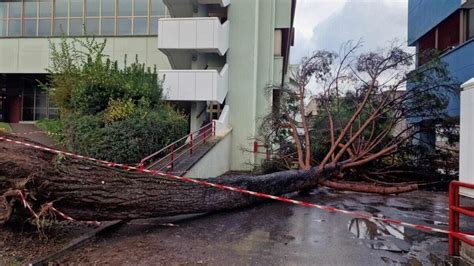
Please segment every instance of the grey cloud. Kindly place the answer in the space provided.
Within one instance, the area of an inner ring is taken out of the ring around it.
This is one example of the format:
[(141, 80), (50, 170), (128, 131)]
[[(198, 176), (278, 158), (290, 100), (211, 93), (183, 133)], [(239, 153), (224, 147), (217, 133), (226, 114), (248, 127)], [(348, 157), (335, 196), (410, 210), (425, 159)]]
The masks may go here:
[(292, 63), (298, 63), (301, 57), (309, 54), (314, 50), (323, 50), (338, 51), (341, 45), (349, 40), (362, 40), (364, 45), (363, 50), (371, 50), (379, 48), (387, 47), (394, 39), (398, 39), (400, 43), (406, 44), (407, 28), (407, 5), (405, 1), (400, 1), (394, 4), (390, 4), (379, 0), (375, 1), (351, 0), (346, 3), (341, 9), (314, 27), (312, 39), (308, 41), (303, 38), (296, 36), (295, 45), (292, 50)]

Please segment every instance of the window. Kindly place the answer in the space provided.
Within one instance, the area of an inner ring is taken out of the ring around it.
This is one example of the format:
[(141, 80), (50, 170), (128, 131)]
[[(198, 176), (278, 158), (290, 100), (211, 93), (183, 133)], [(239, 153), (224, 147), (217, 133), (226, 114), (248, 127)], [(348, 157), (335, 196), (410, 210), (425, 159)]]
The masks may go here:
[(154, 17), (153, 17), (151, 18), (150, 19), (150, 31), (149, 29), (150, 34), (157, 34), (158, 32), (158, 18)]
[(7, 20), (0, 20), (0, 36), (3, 37), (7, 35)]
[(86, 10), (86, 16), (91, 17), (98, 17), (100, 14), (100, 0), (87, 0), (86, 5), (87, 9)]
[(7, 18), (7, 14), (8, 4), (5, 2), (0, 2), (0, 19), (5, 19)]
[(132, 19), (128, 18), (121, 18), (119, 19), (118, 20), (118, 35), (131, 35), (132, 33)]
[(54, 24), (54, 35), (58, 35), (56, 36), (67, 34), (68, 30), (68, 20), (66, 19), (55, 19)]
[(134, 3), (130, 0), (118, 0), (118, 10), (119, 16), (132, 16), (132, 3)]
[(115, 16), (115, 0), (103, 0), (101, 1), (102, 5), (101, 14), (103, 16)]
[(99, 33), (99, 19), (97, 18), (87, 18), (86, 23), (86, 27), (85, 27), (87, 35), (98, 35)]
[(51, 20), (49, 19), (40, 19), (38, 23), (38, 36), (50, 36), (51, 34)]
[(148, 0), (134, 0), (134, 16), (148, 16)]
[(40, 0), (39, 3), (39, 17), (42, 18), (48, 18), (52, 17), (52, 9), (53, 11), (52, 5), (52, 1), (50, 0)]
[(35, 19), (25, 19), (23, 25), (23, 36), (36, 36), (37, 34), (37, 20)]
[(37, 16), (37, 14), (38, 2), (33, 0), (26, 0), (24, 3), (24, 17), (27, 18), (36, 18)]
[(55, 17), (67, 17), (68, 15), (68, 0), (57, 0), (53, 3), (55, 3), (54, 7), (55, 9)]
[(83, 22), (82, 18), (78, 19), (74, 18), (75, 19), (70, 19), (69, 24), (69, 35), (73, 36), (77, 36), (82, 35), (83, 26)]
[(72, 17), (82, 17), (83, 15), (83, 0), (70, 0), (69, 11), (69, 16)]
[(12, 1), (10, 2), (9, 3), (9, 17), (12, 18), (20, 18), (21, 16), (21, 1)]
[(112, 19), (106, 18), (101, 20), (101, 35), (114, 35), (115, 33), (115, 19)]
[(162, 0), (152, 0), (151, 3), (152, 7), (151, 8), (151, 15), (154, 16), (159, 16), (164, 17), (165, 15), (165, 5), (164, 5)]
[(469, 9), (467, 13), (467, 39), (471, 39), (474, 38), (474, 9)]
[(58, 36), (63, 35), (80, 36), (85, 34), (110, 36), (117, 35), (156, 35), (158, 28), (158, 19), (165, 16), (166, 12), (165, 6), (162, 0), (6, 0), (0, 0), (0, 37), (35, 36)]
[(9, 19), (8, 24), (8, 35), (11, 36), (21, 36), (21, 20), (19, 19)]
[(136, 35), (145, 35), (147, 32), (147, 18), (134, 18), (133, 27), (133, 34)]

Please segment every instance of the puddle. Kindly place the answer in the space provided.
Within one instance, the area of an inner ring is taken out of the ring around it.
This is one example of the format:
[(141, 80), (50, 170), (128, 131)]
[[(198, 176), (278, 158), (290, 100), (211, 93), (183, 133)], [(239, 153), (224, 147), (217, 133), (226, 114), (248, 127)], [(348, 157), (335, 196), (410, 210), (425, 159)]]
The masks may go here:
[(359, 218), (354, 218), (349, 222), (348, 227), (349, 231), (359, 239), (362, 239), (364, 244), (371, 249), (379, 250), (383, 250), (400, 253), (409, 251), (411, 245), (408, 241), (404, 233), (405, 228), (402, 226), (387, 224), (377, 221), (371, 221), (367, 219)]

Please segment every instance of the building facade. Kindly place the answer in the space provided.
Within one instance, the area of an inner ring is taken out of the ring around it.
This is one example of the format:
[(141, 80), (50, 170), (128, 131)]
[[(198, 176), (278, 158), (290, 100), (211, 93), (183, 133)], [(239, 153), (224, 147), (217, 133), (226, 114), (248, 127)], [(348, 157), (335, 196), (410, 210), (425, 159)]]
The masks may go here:
[(150, 67), (156, 67), (163, 82), (164, 97), (178, 107), (186, 111), (190, 118), (190, 131), (200, 128), (204, 124), (224, 113), (231, 128), (230, 170), (245, 170), (258, 160), (255, 154), (243, 151), (251, 149), (253, 141), (259, 134), (259, 120), (272, 110), (272, 103), (278, 100), (278, 91), (267, 92), (266, 87), (284, 82), (288, 65), (289, 53), (293, 40), (293, 23), (296, 0), (76, 0), (9, 0), (0, 2), (0, 120), (8, 122), (25, 122), (57, 117), (57, 109), (38, 84), (46, 79), (47, 68), (50, 62), (49, 42), (59, 42), (61, 35), (78, 37), (94, 36), (98, 39), (107, 38), (105, 51), (112, 59), (123, 65), (126, 54), (130, 58), (137, 56), (139, 61)]
[[(474, 74), (474, 64), (473, 60), (474, 52), (474, 1), (470, 0), (441, 0), (437, 1), (425, 0), (409, 0), (408, 11), (408, 45), (416, 47), (417, 53), (417, 67), (421, 66), (424, 62), (427, 50), (436, 50), (440, 52), (442, 58), (448, 65), (448, 69), (453, 77), (461, 84), (471, 78)], [(451, 96), (447, 110), (449, 115), (453, 117), (459, 117), (460, 111), (460, 101), (459, 94)]]

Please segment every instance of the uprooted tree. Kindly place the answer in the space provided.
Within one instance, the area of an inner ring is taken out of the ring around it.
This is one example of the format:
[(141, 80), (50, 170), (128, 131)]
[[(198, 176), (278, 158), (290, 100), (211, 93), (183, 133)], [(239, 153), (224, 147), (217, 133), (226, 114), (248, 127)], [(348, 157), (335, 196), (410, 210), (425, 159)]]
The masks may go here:
[[(304, 59), (295, 78), (297, 82), (296, 89), (282, 88), (282, 102), (288, 99), (288, 105), (282, 104), (278, 114), (272, 113), (272, 133), (266, 135), (288, 141), (280, 133), (292, 135), (300, 170), (288, 170), (262, 175), (225, 176), (210, 179), (206, 181), (277, 195), (314, 188), (320, 184), (345, 188), (338, 180), (347, 171), (360, 168), (378, 159), (383, 159), (397, 151), (412, 133), (412, 128), (408, 127), (394, 135), (392, 130), (400, 120), (410, 115), (426, 115), (426, 112), (441, 113), (445, 103), (444, 96), (436, 92), (449, 85), (445, 68), (438, 62), (427, 63), (420, 71), (411, 72), (412, 56), (396, 47), (384, 52), (355, 55), (356, 48), (350, 48), (342, 58), (327, 52), (316, 52), (313, 56)], [(159, 176), (120, 170), (88, 161), (67, 157), (42, 150), (34, 149), (0, 140), (0, 195), (0, 222), (8, 222), (14, 217), (31, 217), (23, 207), (16, 191), (21, 190), (36, 212), (46, 216), (51, 203), (58, 209), (78, 220), (104, 220), (141, 218), (209, 212), (246, 206), (260, 200), (255, 197), (174, 180)], [(311, 80), (315, 80), (316, 84), (325, 84), (321, 97), (327, 116), (330, 145), (321, 160), (316, 162), (311, 157), (310, 129), (304, 115), (304, 97)], [(408, 184), (385, 186), (350, 185), (357, 190), (382, 193), (398, 193), (416, 189), (417, 184)], [(347, 122), (342, 119), (342, 105), (337, 97), (344, 89), (343, 83), (358, 84), (352, 88), (354, 108), (346, 111), (351, 113)], [(413, 90), (400, 95), (393, 92), (408, 81), (412, 81)], [(301, 116), (303, 136), (298, 135), (298, 112)], [(333, 63), (338, 57), (341, 62), (333, 73)], [(289, 147), (281, 141), (280, 150)]]
[[(266, 162), (267, 171), (274, 169), (287, 169), (293, 167), (295, 160), (299, 169), (309, 169), (315, 165), (321, 168), (327, 165), (340, 166), (323, 184), (337, 189), (381, 193), (390, 193), (394, 187), (412, 190), (419, 184), (435, 183), (443, 180), (442, 175), (435, 175), (441, 166), (433, 162), (444, 162), (446, 157), (455, 157), (455, 151), (449, 149), (448, 145), (441, 150), (420, 141), (419, 134), (424, 129), (417, 121), (422, 119), (429, 120), (432, 126), (437, 126), (444, 135), (451, 136), (450, 140), (455, 140), (456, 127), (447, 118), (446, 109), (449, 97), (458, 87), (448, 74), (445, 64), (435, 57), (413, 72), (413, 56), (396, 46), (384, 51), (358, 54), (361, 44), (348, 42), (341, 49), (341, 54), (320, 51), (305, 59), (296, 71), (292, 73), (292, 82), (283, 86), (271, 86), (270, 89), (280, 91), (280, 100), (279, 111), (264, 118), (262, 126), (264, 141), (267, 147), (273, 147), (271, 153), (276, 155)], [(311, 100), (315, 102), (317, 115), (309, 118), (305, 106), (310, 92), (308, 88), (317, 93), (311, 96)]]

